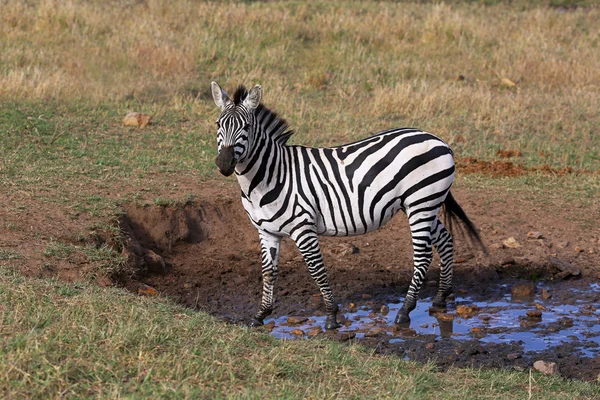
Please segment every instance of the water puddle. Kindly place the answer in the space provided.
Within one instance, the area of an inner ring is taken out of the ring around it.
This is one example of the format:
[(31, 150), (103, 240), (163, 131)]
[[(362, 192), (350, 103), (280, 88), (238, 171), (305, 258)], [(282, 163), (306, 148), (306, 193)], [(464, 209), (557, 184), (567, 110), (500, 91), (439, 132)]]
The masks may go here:
[[(401, 304), (388, 302), (391, 299), (374, 299), (358, 306), (345, 305), (339, 315), (343, 326), (335, 333), (326, 333), (340, 338), (373, 339), (402, 344), (406, 340), (432, 335), (436, 340), (479, 340), (480, 344), (493, 343), (517, 343), (521, 345), (524, 353), (544, 351), (569, 342), (585, 357), (600, 356), (600, 311), (595, 308), (595, 299), (600, 298), (600, 287), (597, 283), (577, 288), (562, 287), (558, 289), (553, 285), (538, 283), (533, 296), (516, 297), (511, 294), (511, 285), (502, 285), (495, 288), (490, 298), (484, 300), (464, 294), (457, 293), (454, 301), (449, 301), (446, 312), (431, 312), (431, 298), (421, 299), (412, 314), (410, 326), (398, 327), (393, 323)], [(325, 320), (325, 316), (295, 317), (282, 316), (265, 321), (273, 336), (284, 339), (297, 339), (326, 334), (322, 330)], [(563, 295), (548, 297), (548, 293), (559, 293)]]

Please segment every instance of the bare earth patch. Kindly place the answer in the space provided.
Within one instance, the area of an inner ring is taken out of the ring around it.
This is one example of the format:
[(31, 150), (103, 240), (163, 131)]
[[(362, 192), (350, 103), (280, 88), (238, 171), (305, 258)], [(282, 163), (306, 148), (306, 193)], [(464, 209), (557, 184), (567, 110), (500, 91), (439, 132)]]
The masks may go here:
[[(260, 251), (256, 230), (251, 225), (240, 203), (237, 185), (233, 182), (188, 182), (184, 179), (179, 185), (182, 190), (196, 189), (198, 197), (183, 204), (161, 206), (136, 204), (131, 202), (121, 204), (120, 228), (126, 239), (121, 254), (136, 273), (133, 277), (121, 276), (117, 283), (139, 293), (148, 293), (148, 286), (186, 306), (212, 314), (233, 322), (244, 322), (259, 305), (261, 284)], [(575, 277), (564, 272), (557, 260), (579, 271), (577, 287), (597, 281), (600, 265), (597, 255), (600, 250), (600, 231), (582, 231), (585, 217), (561, 204), (539, 204), (538, 199), (525, 198), (517, 194), (480, 189), (475, 193), (462, 189), (454, 189), (455, 196), (479, 229), (491, 253), (485, 256), (456, 233), (455, 290), (482, 298), (497, 290), (498, 283), (511, 283), (518, 279), (564, 280)], [(19, 199), (17, 203), (6, 195), (3, 201), (12, 212), (1, 211), (0, 248), (14, 253), (18, 258), (3, 259), (0, 263), (18, 268), (23, 274), (72, 280), (88, 278), (92, 263), (76, 250), (86, 246), (120, 245), (100, 229), (90, 229), (94, 219), (86, 215), (74, 219), (68, 212), (44, 203)], [(406, 220), (401, 214), (382, 229), (369, 235), (344, 238), (322, 238), (322, 247), (334, 293), (344, 308), (352, 303), (359, 308), (381, 298), (402, 301), (412, 274), (411, 245)], [(402, 352), (420, 350), (411, 357), (422, 361), (434, 358), (443, 369), (453, 365), (519, 367), (536, 360), (506, 358), (518, 350), (518, 345), (490, 346), (484, 351), (463, 348), (475, 345), (448, 341), (435, 342), (435, 352), (419, 343), (424, 338), (418, 335), (410, 341), (394, 347), (372, 338), (365, 341), (383, 352)], [(276, 288), (277, 301), (274, 316), (297, 315), (321, 315), (324, 310), (315, 284), (311, 279), (299, 253), (291, 241), (284, 239)], [(577, 363), (564, 361), (559, 370), (564, 376), (595, 380), (600, 369), (597, 359), (588, 359)], [(430, 294), (439, 271), (435, 258), (422, 296)], [(72, 244), (73, 251), (55, 254), (51, 251), (55, 242)], [(111, 284), (104, 277), (92, 273), (100, 285)], [(511, 237), (518, 246), (503, 244)]]

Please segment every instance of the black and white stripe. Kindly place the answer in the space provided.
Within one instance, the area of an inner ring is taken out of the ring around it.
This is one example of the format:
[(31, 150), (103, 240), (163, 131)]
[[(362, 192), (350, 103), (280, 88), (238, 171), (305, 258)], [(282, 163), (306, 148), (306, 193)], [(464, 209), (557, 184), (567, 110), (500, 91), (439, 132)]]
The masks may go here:
[(297, 245), (323, 296), (328, 316), (325, 328), (335, 328), (337, 311), (319, 247), (318, 235), (343, 236), (363, 234), (378, 229), (401, 210), (407, 214), (412, 236), (414, 255), (414, 274), (404, 303), (396, 319), (397, 323), (410, 321), (408, 315), (415, 307), (418, 294), (432, 259), (432, 246), (437, 249), (441, 260), (440, 282), (434, 304), (443, 307), (452, 285), (453, 251), (452, 237), (437, 216), (443, 204), (450, 216), (457, 216), (464, 222), (470, 234), (479, 239), (473, 226), (449, 193), (455, 171), (452, 151), (446, 143), (432, 134), (413, 128), (391, 129), (357, 142), (331, 148), (311, 148), (285, 144), (292, 134), (286, 122), (261, 104), (262, 88), (256, 85), (249, 93), (244, 87), (238, 88), (232, 101), (214, 81), (212, 85), (214, 101), (222, 110), (218, 123), (217, 139), (219, 154), (216, 161), (222, 173), (228, 175), (235, 171), (241, 189), (242, 203), (251, 221), (258, 228), (262, 249), (263, 281), (263, 297), (259, 311), (252, 320), (251, 325), (260, 325), (273, 308), (273, 290), (281, 237), (290, 237)]

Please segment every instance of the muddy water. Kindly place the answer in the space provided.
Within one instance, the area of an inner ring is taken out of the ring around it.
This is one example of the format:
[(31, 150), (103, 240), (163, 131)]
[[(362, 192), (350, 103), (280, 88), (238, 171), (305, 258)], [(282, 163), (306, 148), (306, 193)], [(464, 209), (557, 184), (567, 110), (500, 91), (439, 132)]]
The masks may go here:
[(454, 301), (449, 301), (447, 311), (431, 310), (431, 297), (420, 299), (416, 309), (412, 312), (409, 326), (397, 327), (393, 322), (401, 304), (388, 296), (373, 298), (358, 305), (348, 303), (343, 305), (339, 318), (344, 326), (336, 333), (322, 332), (319, 328), (324, 325), (325, 316), (305, 316), (295, 321), (283, 316), (266, 321), (272, 335), (284, 339), (296, 339), (327, 335), (343, 340), (347, 338), (368, 342), (376, 340), (379, 347), (383, 344), (410, 359), (423, 357), (411, 357), (411, 351), (403, 351), (412, 346), (414, 355), (419, 355), (419, 346), (427, 345), (429, 349), (433, 348), (454, 347), (454, 353), (459, 353), (460, 342), (477, 343), (482, 349), (475, 352), (487, 352), (486, 347), (497, 349), (499, 345), (507, 345), (504, 351), (513, 353), (498, 355), (508, 360), (529, 356), (557, 354), (568, 346), (568, 352), (582, 358), (595, 358), (600, 356), (600, 310), (596, 310), (597, 300), (600, 296), (600, 286), (596, 283), (583, 283), (571, 284), (563, 282), (559, 284), (538, 283), (534, 294), (529, 297), (514, 297), (511, 293), (512, 283), (503, 284), (489, 290), (490, 295), (456, 294)]

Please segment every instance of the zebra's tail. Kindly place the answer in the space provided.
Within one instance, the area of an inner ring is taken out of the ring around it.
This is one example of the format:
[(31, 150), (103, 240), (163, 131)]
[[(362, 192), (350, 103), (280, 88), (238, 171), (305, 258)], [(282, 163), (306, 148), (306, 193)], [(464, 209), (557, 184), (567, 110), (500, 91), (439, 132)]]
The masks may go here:
[(477, 230), (472, 222), (454, 198), (451, 192), (448, 192), (447, 196), (444, 202), (444, 211), (446, 223), (450, 232), (452, 232), (453, 222), (458, 219), (463, 223), (466, 228), (468, 237), (479, 246), (486, 255), (488, 254), (487, 248), (482, 241)]

